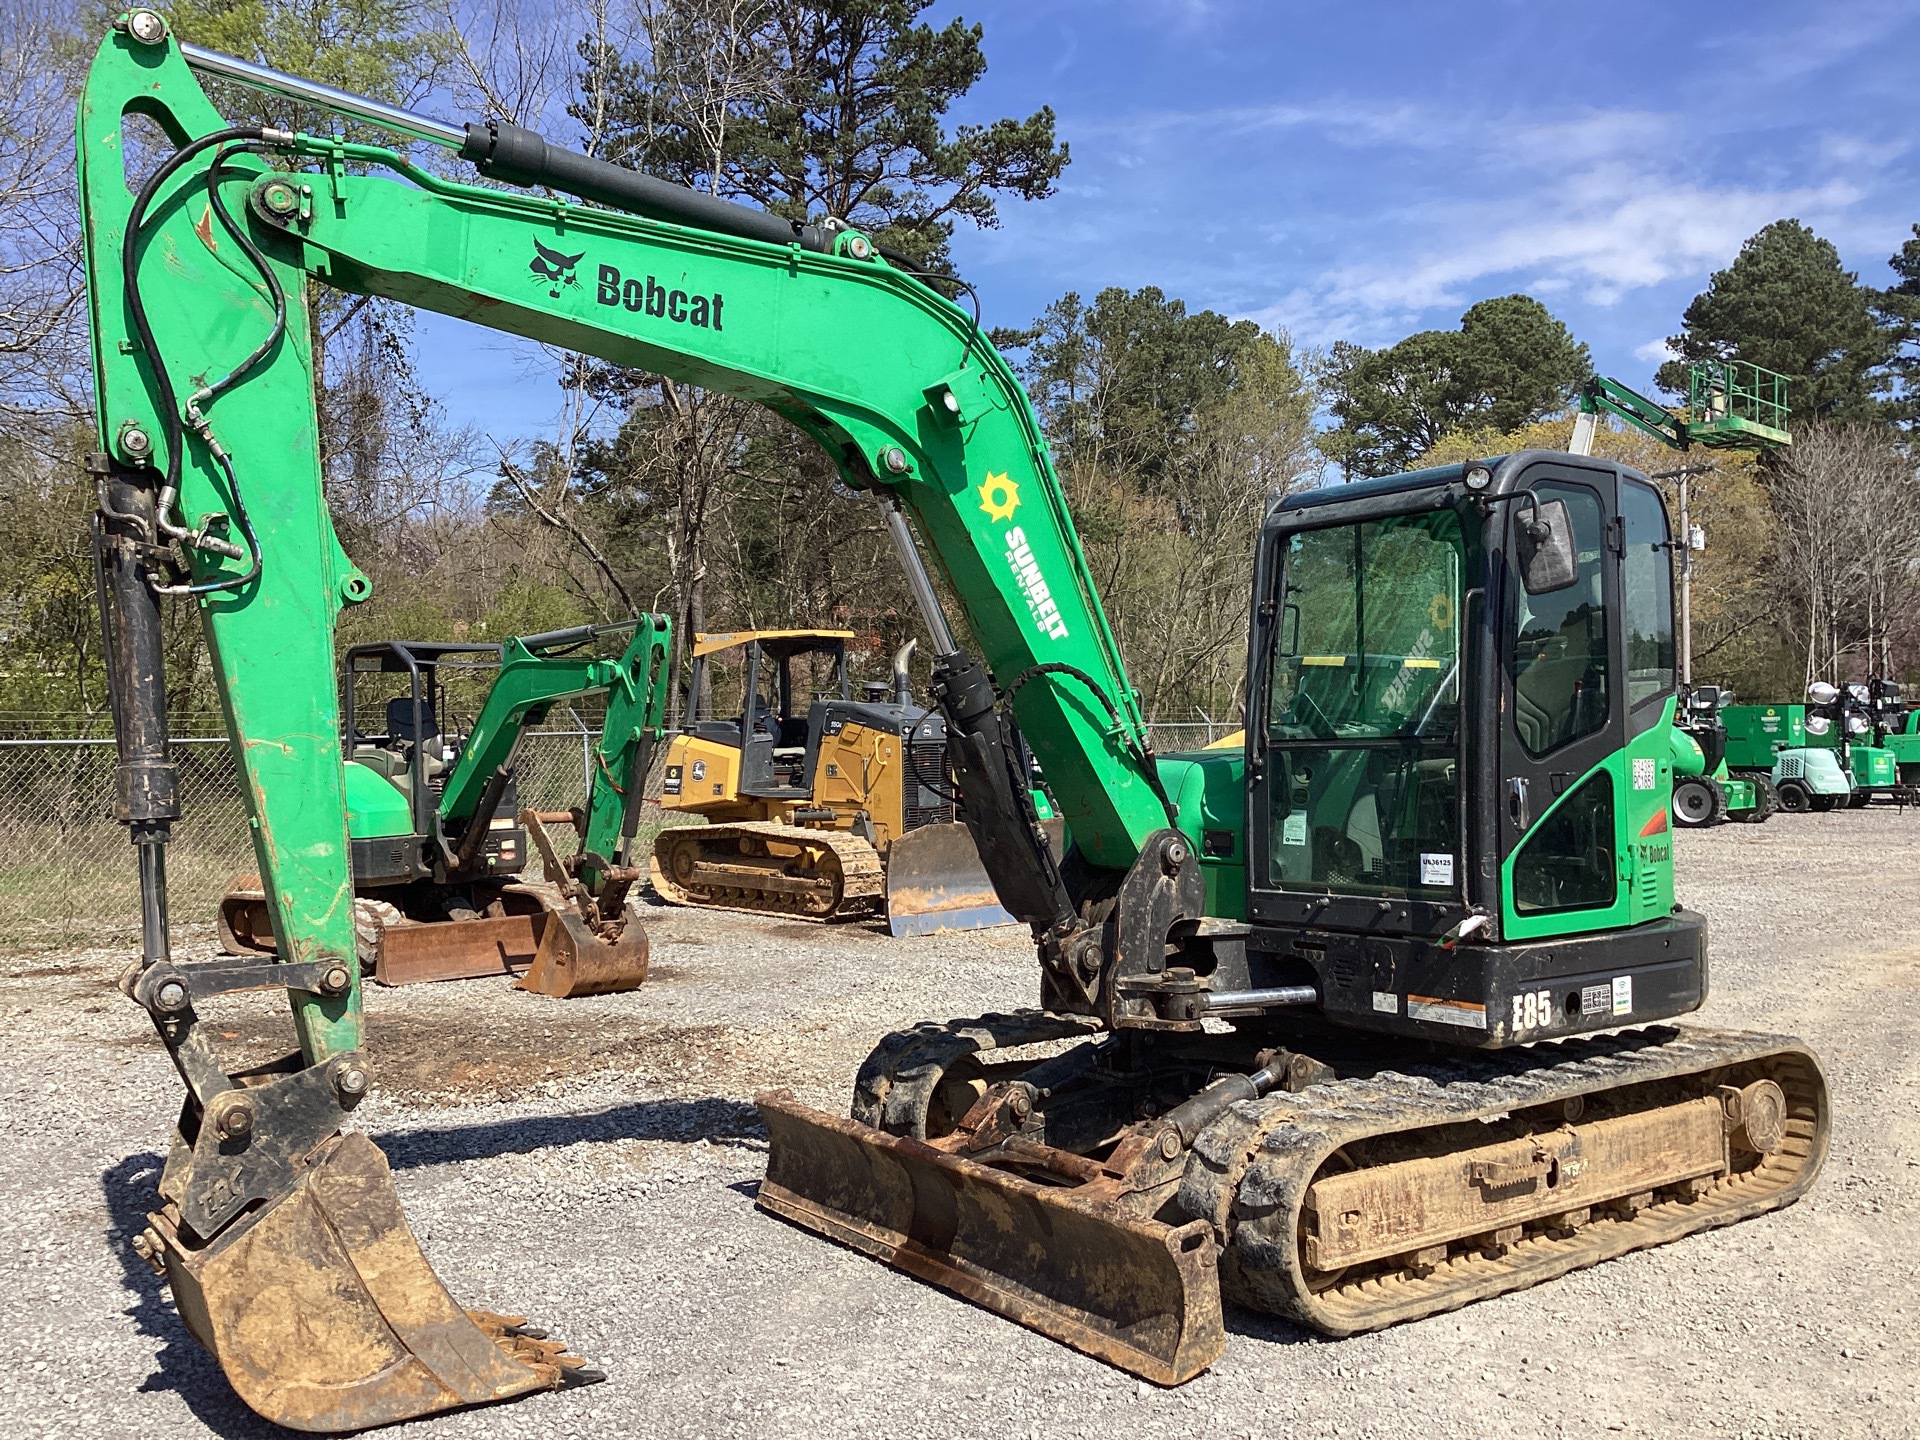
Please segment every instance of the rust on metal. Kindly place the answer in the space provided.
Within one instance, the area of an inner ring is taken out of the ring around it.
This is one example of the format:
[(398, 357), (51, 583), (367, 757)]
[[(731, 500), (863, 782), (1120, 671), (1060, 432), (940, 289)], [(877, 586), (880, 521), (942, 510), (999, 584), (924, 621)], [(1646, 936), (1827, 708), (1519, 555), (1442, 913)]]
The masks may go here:
[(1591, 1207), (1627, 1195), (1729, 1171), (1729, 1156), (1721, 1103), (1714, 1095), (1492, 1144), (1322, 1176), (1307, 1191), (1305, 1255), (1309, 1267), (1326, 1272), (1554, 1217), (1561, 1218), (1579, 1206)]
[(638, 987), (646, 978), (649, 966), (649, 944), (643, 927), (629, 920), (617, 922), (601, 934), (570, 908), (549, 911), (542, 918), (537, 948), (529, 969), (513, 982), (516, 988), (560, 998), (621, 992)]
[(186, 1326), (218, 1361), (238, 1396), (265, 1419), (297, 1430), (328, 1433), (363, 1429), (560, 1386), (582, 1363), (560, 1344), (520, 1332), (519, 1318), (460, 1308), (434, 1274), (405, 1221), (384, 1154), (363, 1135), (349, 1134), (331, 1140), (291, 1193), (204, 1245), (183, 1231), (173, 1206), (149, 1218), (157, 1251)]
[(784, 1090), (755, 1097), (769, 1136), (768, 1171), (757, 1196), (760, 1208), (884, 1261), (1082, 1351), (1162, 1385), (1180, 1384), (1205, 1370), (1222, 1352), (1225, 1343), (1212, 1230), (1205, 1222), (1174, 1226), (1130, 1213), (1117, 1194), (1094, 1185), (1044, 1185), (986, 1162), (801, 1106)]
[(884, 879), (880, 855), (867, 841), (846, 831), (765, 822), (741, 822), (667, 829), (657, 837), (650, 870), (655, 889), (672, 903), (820, 921), (870, 917), (884, 900)]

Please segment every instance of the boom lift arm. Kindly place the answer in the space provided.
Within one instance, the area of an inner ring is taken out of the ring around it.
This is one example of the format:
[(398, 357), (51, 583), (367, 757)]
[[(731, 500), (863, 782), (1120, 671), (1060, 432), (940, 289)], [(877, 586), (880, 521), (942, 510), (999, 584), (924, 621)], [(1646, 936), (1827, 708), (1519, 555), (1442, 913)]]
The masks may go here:
[[(821, 442), (852, 486), (879, 492), (939, 652), (936, 684), (983, 859), (1006, 905), (1041, 937), (1049, 1006), (1112, 1020), (1156, 1003), (1120, 992), (1109, 911), (1150, 912), (1162, 928), (1199, 916), (1194, 856), (1172, 830), (1137, 708), (1024, 392), (969, 316), (843, 226), (797, 227), (558, 150), (507, 124), (452, 128), (401, 116), (410, 133), (459, 147), (485, 173), (519, 184), (539, 183), (648, 213), (618, 213), (446, 181), (387, 149), (224, 123), (156, 14), (124, 15), (93, 62), (77, 127), (99, 433), (99, 539), (121, 749), (121, 805), (142, 867), (144, 951), (125, 988), (149, 1009), (189, 1091), (145, 1251), (170, 1277), (188, 1321), (256, 1411), (299, 1428), (340, 1430), (556, 1385), (579, 1366), (495, 1317), (465, 1320), (412, 1246), (375, 1146), (337, 1126), (370, 1085), (354, 942), (332, 654), (334, 615), (372, 590), (336, 541), (322, 497), (305, 297), (309, 283), (383, 296), (765, 403)], [(240, 767), (280, 966), (177, 965), (166, 937), (164, 845), (178, 810), (166, 748), (157, 605), (167, 595), (197, 602)], [(227, 1075), (195, 1021), (194, 1000), (237, 988), (286, 988), (300, 1049), (269, 1074)], [(1071, 885), (1045, 849), (1011, 740), (1014, 712), (1077, 838)], [(290, 1314), (338, 1326), (342, 1344), (314, 1347), (260, 1325), (245, 1299), (291, 1266), (320, 1288), (289, 1294)], [(126, 117), (153, 119), (176, 148), (135, 189), (127, 177)], [(907, 529), (911, 520), (958, 599), (979, 658), (955, 644)], [(208, 70), (366, 106), (202, 52)], [(1128, 953), (1146, 980), (1162, 945)], [(380, 1248), (403, 1258), (373, 1275), (363, 1261)], [(588, 835), (602, 832), (613, 802), (602, 797)]]

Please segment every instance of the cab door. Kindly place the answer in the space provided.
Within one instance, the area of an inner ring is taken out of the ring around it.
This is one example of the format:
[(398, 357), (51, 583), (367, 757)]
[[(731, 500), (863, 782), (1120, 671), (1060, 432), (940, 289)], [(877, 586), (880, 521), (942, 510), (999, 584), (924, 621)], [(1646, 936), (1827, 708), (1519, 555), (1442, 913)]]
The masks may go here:
[[(1622, 829), (1634, 777), (1624, 762), (1627, 710), (1618, 482), (1612, 471), (1548, 463), (1530, 467), (1505, 505), (1497, 851), (1502, 860), (1502, 931), (1509, 940), (1581, 933), (1627, 923), (1631, 864)], [(1527, 558), (1538, 546), (1525, 529), (1546, 522), (1571, 530), (1572, 581), (1529, 591)]]

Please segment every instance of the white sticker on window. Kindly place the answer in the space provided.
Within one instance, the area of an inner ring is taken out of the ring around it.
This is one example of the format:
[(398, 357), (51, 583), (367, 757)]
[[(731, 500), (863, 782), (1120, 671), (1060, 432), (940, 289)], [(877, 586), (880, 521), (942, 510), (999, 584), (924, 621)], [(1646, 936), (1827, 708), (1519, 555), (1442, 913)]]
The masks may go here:
[(1657, 766), (1654, 758), (1635, 758), (1632, 762), (1632, 788), (1637, 791), (1656, 789), (1657, 781)]
[(1304, 811), (1296, 811), (1284, 816), (1281, 839), (1283, 844), (1291, 846), (1304, 846), (1307, 842), (1307, 817)]
[(1454, 882), (1454, 856), (1449, 853), (1444, 854), (1423, 852), (1420, 856), (1420, 884), (1428, 886), (1451, 886)]
[(1632, 976), (1615, 977), (1612, 982), (1612, 1011), (1615, 1016), (1628, 1015), (1632, 1009)]
[(1397, 993), (1374, 991), (1372, 995), (1372, 1004), (1375, 1011), (1384, 1013), (1395, 1014), (1399, 1013), (1399, 1003)]

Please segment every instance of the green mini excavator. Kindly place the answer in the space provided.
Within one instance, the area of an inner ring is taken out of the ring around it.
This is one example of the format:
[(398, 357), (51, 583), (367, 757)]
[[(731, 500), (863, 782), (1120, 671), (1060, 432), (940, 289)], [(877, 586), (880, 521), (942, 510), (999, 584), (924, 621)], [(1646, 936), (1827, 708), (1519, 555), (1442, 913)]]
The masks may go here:
[[(1221, 1353), (1223, 1294), (1337, 1335), (1413, 1319), (1790, 1203), (1810, 1185), (1827, 1148), (1827, 1092), (1815, 1057), (1792, 1039), (1673, 1025), (1707, 995), (1706, 921), (1675, 904), (1668, 805), (1675, 684), (1665, 509), (1646, 479), (1616, 464), (1538, 450), (1289, 497), (1261, 525), (1251, 589), (1249, 720), (1243, 748), (1157, 762), (1027, 396), (969, 314), (854, 227), (784, 221), (569, 152), (502, 120), (455, 127), (177, 43), (153, 11), (121, 17), (89, 72), (78, 128), (99, 427), (97, 532), (120, 752), (120, 799), (143, 881), (143, 952), (126, 974), (188, 1092), (140, 1251), (169, 1279), (182, 1319), (257, 1413), (302, 1430), (349, 1430), (595, 1378), (520, 1317), (456, 1305), (414, 1244), (378, 1146), (341, 1123), (368, 1092), (332, 648), (334, 615), (370, 588), (333, 536), (320, 483), (305, 294), (312, 285), (382, 296), (762, 402), (818, 441), (849, 485), (879, 497), (936, 657), (933, 683), (966, 820), (1000, 900), (1034, 935), (1040, 1004), (886, 1035), (855, 1078), (850, 1116), (761, 1095), (771, 1147), (758, 1205), (1158, 1383), (1181, 1383)], [(168, 949), (164, 853), (179, 806), (167, 746), (158, 616), (168, 599), (198, 606), (242, 771), (277, 956), (188, 964)], [(456, 183), (390, 149), (224, 120), (195, 71), (313, 103), (453, 152), (511, 190)], [(299, 1045), (277, 1065), (229, 1069), (201, 1012), (239, 990), (284, 991)], [(1033, 806), (1024, 742), (1040, 762), (1073, 841), (1057, 860)], [(129, 181), (122, 128), (136, 114), (160, 125), (173, 150)], [(942, 611), (928, 559), (965, 617), (968, 649)]]
[[(631, 853), (653, 751), (664, 735), (671, 640), (670, 617), (650, 614), (614, 624), (583, 625), (491, 644), (384, 641), (350, 647), (342, 676), (344, 775), (358, 939), (363, 970), (385, 985), (513, 973), (517, 987), (562, 998), (630, 989), (645, 981), (648, 941), (628, 902), (641, 863)], [(590, 698), (607, 702), (605, 720), (592, 759), (585, 804), (574, 811), (546, 813), (518, 808), (515, 762), (526, 734), (558, 704)], [(224, 951), (243, 955), (275, 952), (270, 911), (257, 877), (245, 877), (221, 899), (217, 926)], [(489, 670), (493, 679), (472, 720), (452, 735), (449, 676)], [(576, 853), (562, 857), (547, 829), (557, 823), (576, 831)], [(586, 648), (616, 634), (629, 637), (619, 658), (597, 657)], [(522, 877), (536, 853), (543, 864), (541, 881)]]

